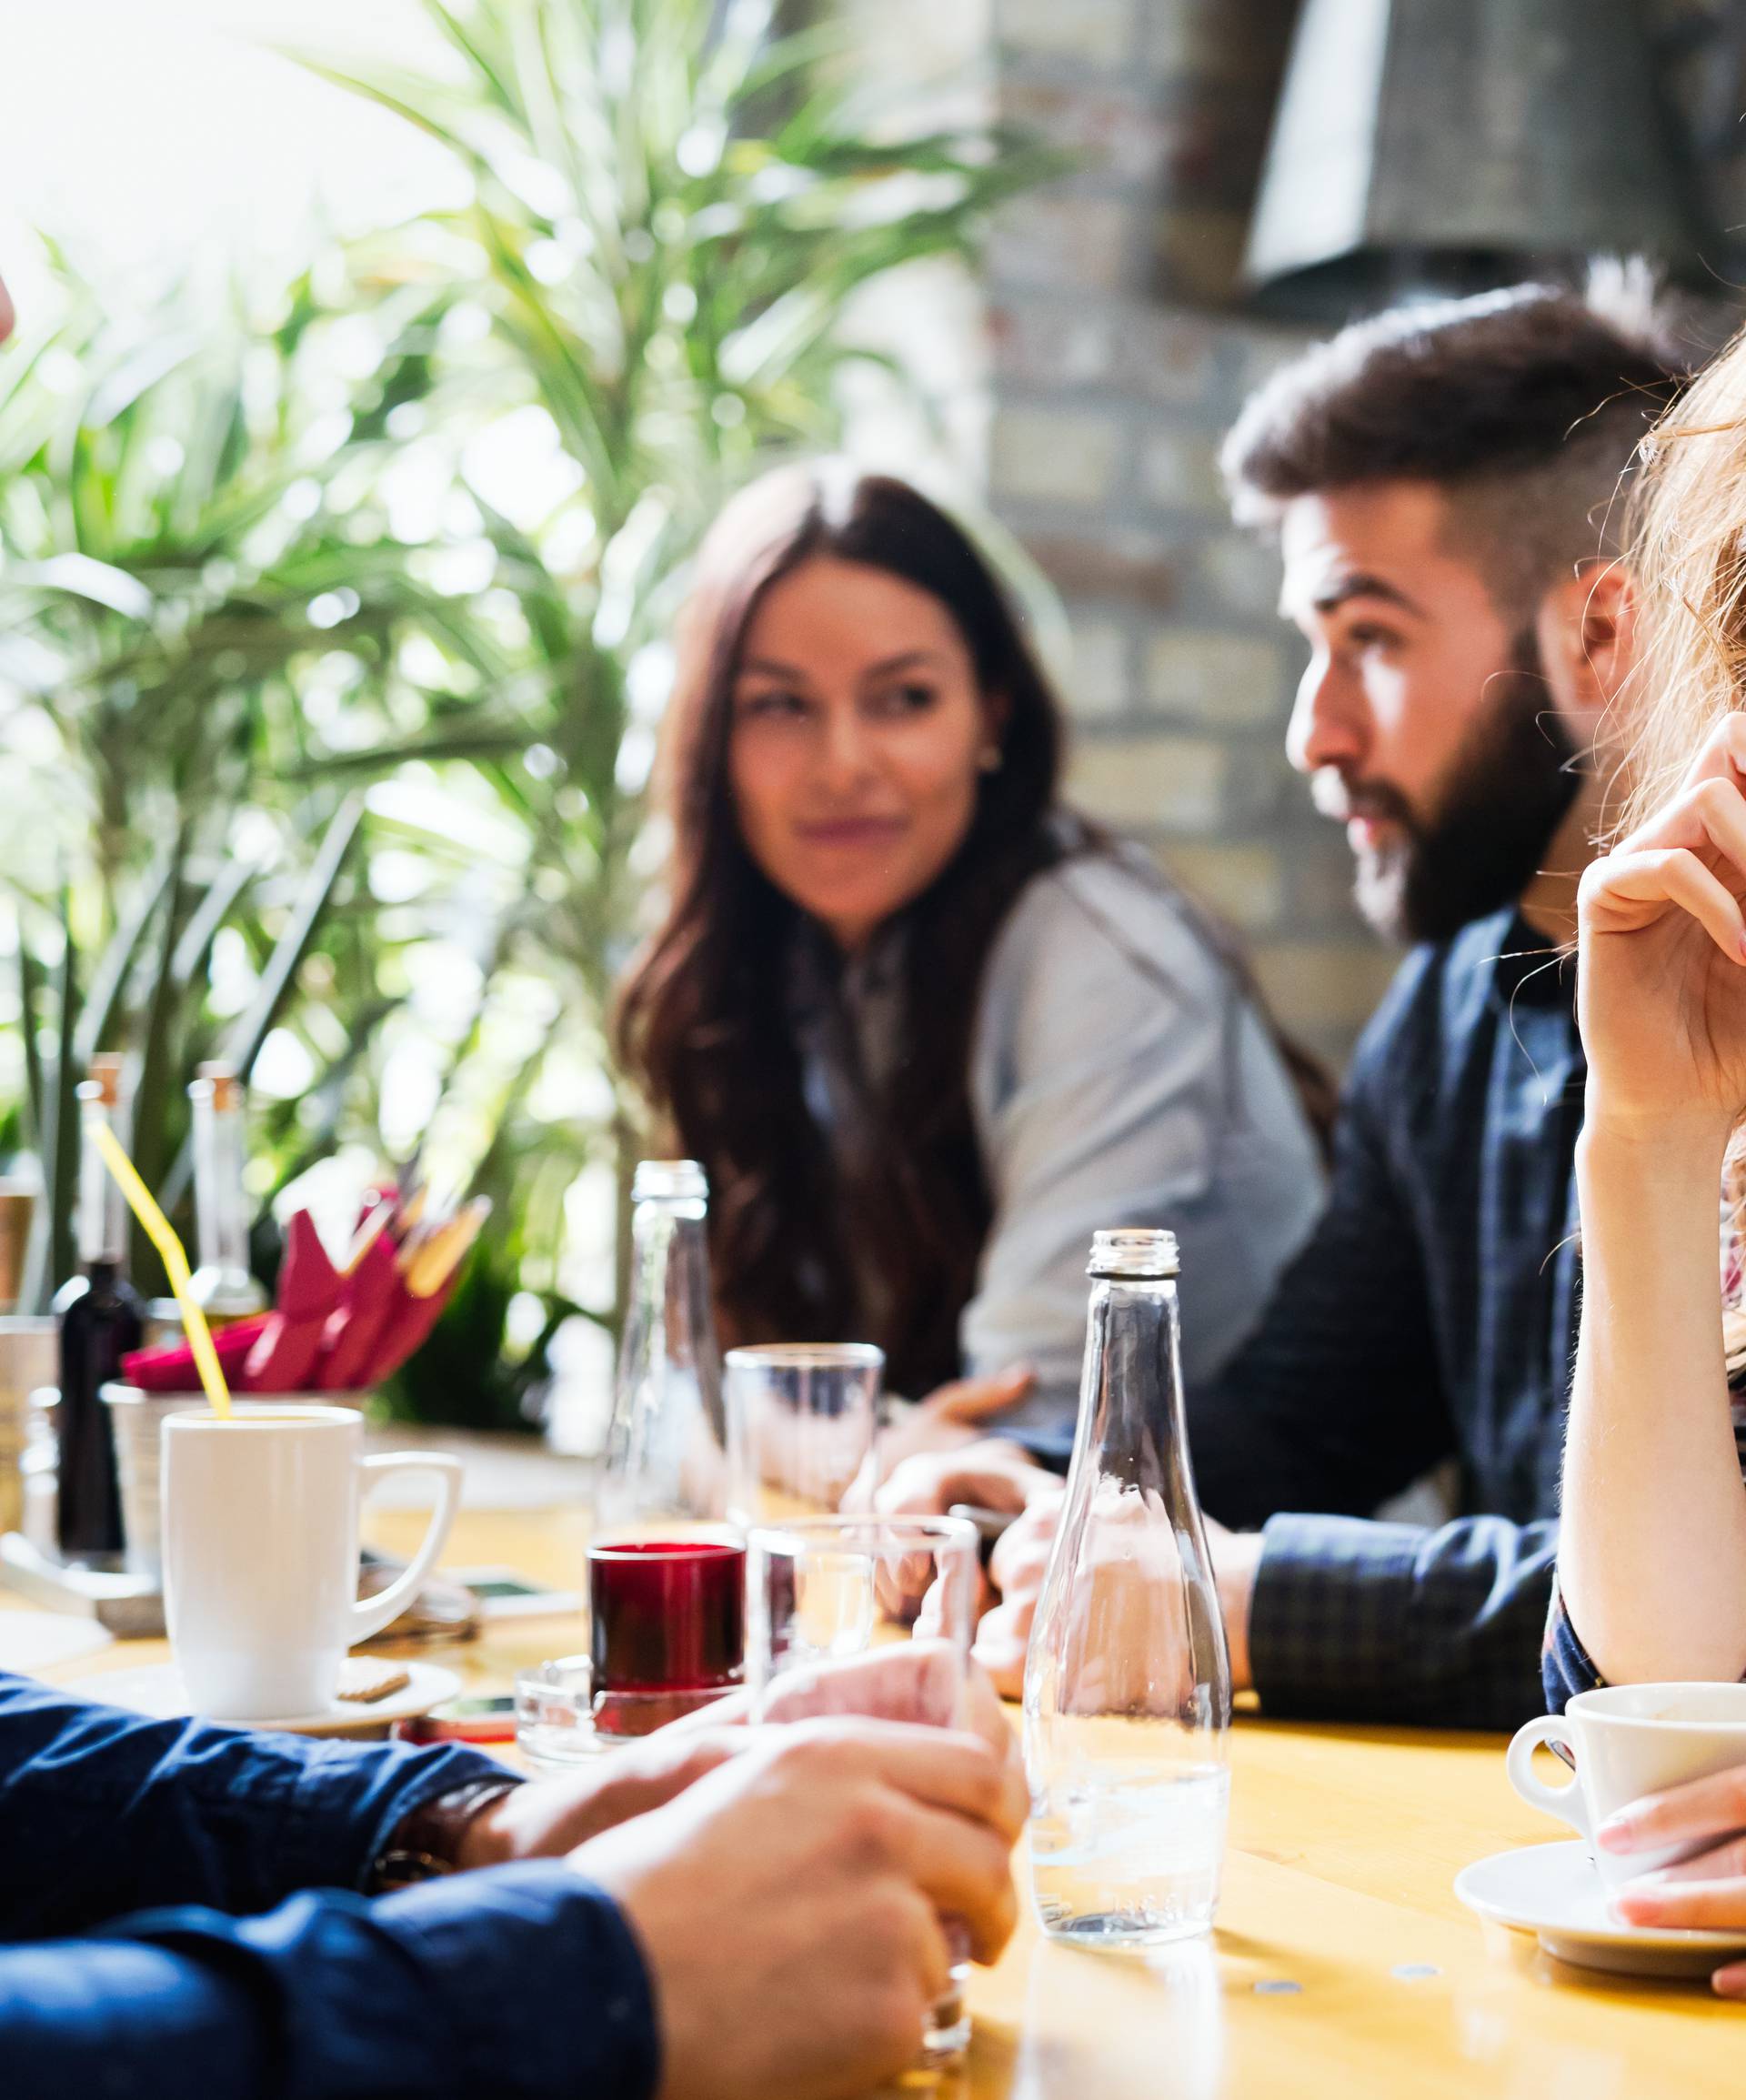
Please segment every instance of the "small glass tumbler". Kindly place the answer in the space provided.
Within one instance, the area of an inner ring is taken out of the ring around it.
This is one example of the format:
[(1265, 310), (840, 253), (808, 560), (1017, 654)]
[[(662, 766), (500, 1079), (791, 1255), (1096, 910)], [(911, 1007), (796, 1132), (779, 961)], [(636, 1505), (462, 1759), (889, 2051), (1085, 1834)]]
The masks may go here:
[[(949, 1728), (968, 1725), (967, 1682), (978, 1595), (978, 1541), (975, 1527), (966, 1519), (836, 1515), (754, 1527), (748, 1535), (747, 1677), (756, 1718), (787, 1723), (826, 1713), (860, 1713)], [(897, 1714), (872, 1703), (869, 1678), (839, 1666), (896, 1640), (925, 1641), (935, 1653), (926, 1672), (913, 1682), (926, 1706)], [(968, 2043), (971, 2023), (963, 1994), (969, 1954), (961, 1923), (944, 1919), (953, 1954), (951, 1987), (933, 2008), (921, 2040), (921, 2065), (932, 2069), (958, 2057)]]
[(876, 1450), (885, 1354), (870, 1343), (777, 1345), (730, 1350), (725, 1359), (729, 1518), (744, 1526), (836, 1511)]

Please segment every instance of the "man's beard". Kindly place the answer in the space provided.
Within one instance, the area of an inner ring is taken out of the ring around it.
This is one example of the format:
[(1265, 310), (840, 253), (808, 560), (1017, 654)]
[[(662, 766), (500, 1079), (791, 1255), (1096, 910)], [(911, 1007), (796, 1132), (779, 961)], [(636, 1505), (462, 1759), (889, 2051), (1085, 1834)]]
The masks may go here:
[(1551, 703), (1537, 644), (1530, 628), (1517, 636), (1509, 668), (1487, 681), (1493, 703), (1473, 725), (1459, 751), (1433, 815), (1419, 819), (1400, 791), (1386, 782), (1351, 781), (1344, 798), (1350, 814), (1384, 818), (1400, 828), (1399, 843), (1360, 856), (1356, 899), (1366, 919), (1387, 938), (1413, 942), (1440, 940), (1518, 899), (1538, 873), (1547, 847), (1581, 788), (1575, 748)]

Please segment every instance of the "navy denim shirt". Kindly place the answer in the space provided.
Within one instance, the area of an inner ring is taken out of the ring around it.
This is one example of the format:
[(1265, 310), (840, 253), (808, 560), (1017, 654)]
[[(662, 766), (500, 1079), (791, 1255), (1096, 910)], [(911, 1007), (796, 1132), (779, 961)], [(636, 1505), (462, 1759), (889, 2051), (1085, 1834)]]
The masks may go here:
[(374, 1902), (355, 1893), (390, 1833), (418, 1804), (501, 1767), (468, 1750), (360, 1746), (140, 1718), (0, 1673), (0, 2093), (15, 2100), (646, 2100), (657, 2083), (657, 2046), (650, 1985), (630, 1930), (609, 1898), (558, 1863), (537, 1863), (437, 1880)]

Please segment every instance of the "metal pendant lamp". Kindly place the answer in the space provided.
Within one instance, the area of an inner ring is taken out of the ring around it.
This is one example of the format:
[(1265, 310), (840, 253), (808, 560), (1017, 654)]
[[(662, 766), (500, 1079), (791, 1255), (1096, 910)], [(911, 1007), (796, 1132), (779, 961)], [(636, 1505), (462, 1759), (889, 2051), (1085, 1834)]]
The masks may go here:
[(1650, 49), (1634, 0), (1303, 0), (1272, 131), (1244, 270), (1274, 305), (1320, 309), (1421, 283), (1456, 286), (1536, 263), (1601, 254), (1641, 254), (1684, 276), (1698, 263), (1696, 219), (1671, 145)]

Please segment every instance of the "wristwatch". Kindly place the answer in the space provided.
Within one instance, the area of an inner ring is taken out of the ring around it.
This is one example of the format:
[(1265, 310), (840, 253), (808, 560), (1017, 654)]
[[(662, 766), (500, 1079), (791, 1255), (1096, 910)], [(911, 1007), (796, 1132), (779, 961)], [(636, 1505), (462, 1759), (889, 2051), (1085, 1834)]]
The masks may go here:
[(478, 1778), (436, 1794), (414, 1809), (391, 1831), (385, 1845), (371, 1863), (363, 1884), (366, 1894), (375, 1895), (454, 1873), (461, 1837), (477, 1815), (494, 1802), (526, 1783), (518, 1777), (507, 1773)]

